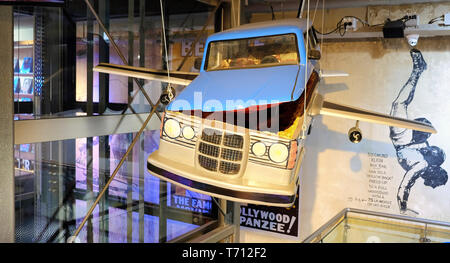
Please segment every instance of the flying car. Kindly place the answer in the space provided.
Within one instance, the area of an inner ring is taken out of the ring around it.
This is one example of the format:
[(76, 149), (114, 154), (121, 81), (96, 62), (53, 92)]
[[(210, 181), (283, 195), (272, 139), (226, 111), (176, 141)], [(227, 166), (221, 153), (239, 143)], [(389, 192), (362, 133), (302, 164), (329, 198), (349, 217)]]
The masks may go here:
[[(320, 50), (315, 33), (307, 19), (297, 18), (248, 24), (210, 35), (206, 42), (200, 73), (178, 72), (168, 72), (142, 68), (101, 63), (93, 69), (99, 72), (159, 81), (186, 86), (166, 107), (161, 124), (159, 148), (148, 157), (147, 167), (150, 173), (166, 181), (193, 191), (233, 201), (283, 207), (290, 207), (295, 200), (299, 182), (299, 172), (305, 152), (305, 143), (313, 118), (320, 114), (352, 119), (358, 123), (364, 121), (435, 133), (435, 129), (429, 124), (395, 117), (325, 100), (318, 92), (318, 83), (322, 77), (344, 76), (344, 73), (322, 71), (319, 66)], [(357, 124), (349, 133), (349, 139), (356, 144), (363, 138)]]

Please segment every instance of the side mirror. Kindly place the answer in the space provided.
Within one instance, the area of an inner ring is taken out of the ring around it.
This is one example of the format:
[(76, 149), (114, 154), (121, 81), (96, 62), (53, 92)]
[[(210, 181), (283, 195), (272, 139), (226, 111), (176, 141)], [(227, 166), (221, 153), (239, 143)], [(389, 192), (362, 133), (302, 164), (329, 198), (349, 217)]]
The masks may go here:
[(319, 60), (321, 57), (321, 52), (317, 50), (311, 49), (308, 52), (308, 59), (317, 60)]

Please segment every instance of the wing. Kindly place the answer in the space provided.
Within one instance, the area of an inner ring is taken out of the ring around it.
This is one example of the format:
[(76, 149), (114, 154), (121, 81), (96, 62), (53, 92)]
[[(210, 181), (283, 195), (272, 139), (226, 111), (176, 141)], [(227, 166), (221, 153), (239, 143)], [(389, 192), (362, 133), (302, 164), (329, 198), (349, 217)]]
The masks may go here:
[(130, 66), (120, 65), (105, 63), (101, 63), (93, 68), (94, 71), (103, 73), (112, 74), (143, 79), (151, 80), (155, 80), (168, 83), (186, 86), (192, 82), (199, 74), (199, 73), (190, 72), (170, 71), (170, 79), (167, 75), (167, 71), (162, 70), (146, 69), (148, 68)]
[(350, 119), (375, 123), (391, 126), (416, 130), (429, 133), (438, 133), (433, 126), (426, 123), (395, 117), (388, 115), (378, 113), (359, 108), (354, 107), (346, 105), (342, 105), (324, 100), (321, 95), (317, 94), (313, 102), (311, 113), (312, 115), (316, 115), (320, 114), (324, 115), (333, 116)]

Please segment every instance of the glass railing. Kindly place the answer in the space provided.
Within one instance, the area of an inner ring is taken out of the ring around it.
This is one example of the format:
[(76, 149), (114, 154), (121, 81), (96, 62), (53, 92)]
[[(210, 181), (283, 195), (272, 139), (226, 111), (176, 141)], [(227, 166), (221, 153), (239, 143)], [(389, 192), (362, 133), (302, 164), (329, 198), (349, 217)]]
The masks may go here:
[[(112, 135), (41, 143), (17, 145), (15, 150), (16, 168), (16, 242), (66, 242), (80, 225), (88, 210), (129, 146), (134, 134), (116, 134)], [(154, 177), (145, 169), (147, 158), (159, 145), (159, 130), (144, 133), (126, 160), (74, 242), (167, 242), (217, 220), (217, 207), (211, 197), (183, 189)]]
[(345, 209), (321, 227), (303, 242), (338, 243), (433, 243), (439, 243), (450, 242), (450, 223), (443, 222), (397, 215), (354, 209)]

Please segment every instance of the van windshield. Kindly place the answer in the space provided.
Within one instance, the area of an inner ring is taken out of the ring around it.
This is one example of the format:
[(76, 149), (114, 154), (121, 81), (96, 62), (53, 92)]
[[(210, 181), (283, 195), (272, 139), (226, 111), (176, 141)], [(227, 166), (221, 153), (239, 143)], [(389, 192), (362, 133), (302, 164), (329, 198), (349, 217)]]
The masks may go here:
[(215, 70), (262, 67), (295, 64), (299, 64), (299, 60), (297, 42), (295, 34), (286, 34), (284, 35), (266, 36), (262, 37), (232, 40), (216, 41), (210, 43), (208, 49), (208, 55), (205, 68), (208, 71)]

